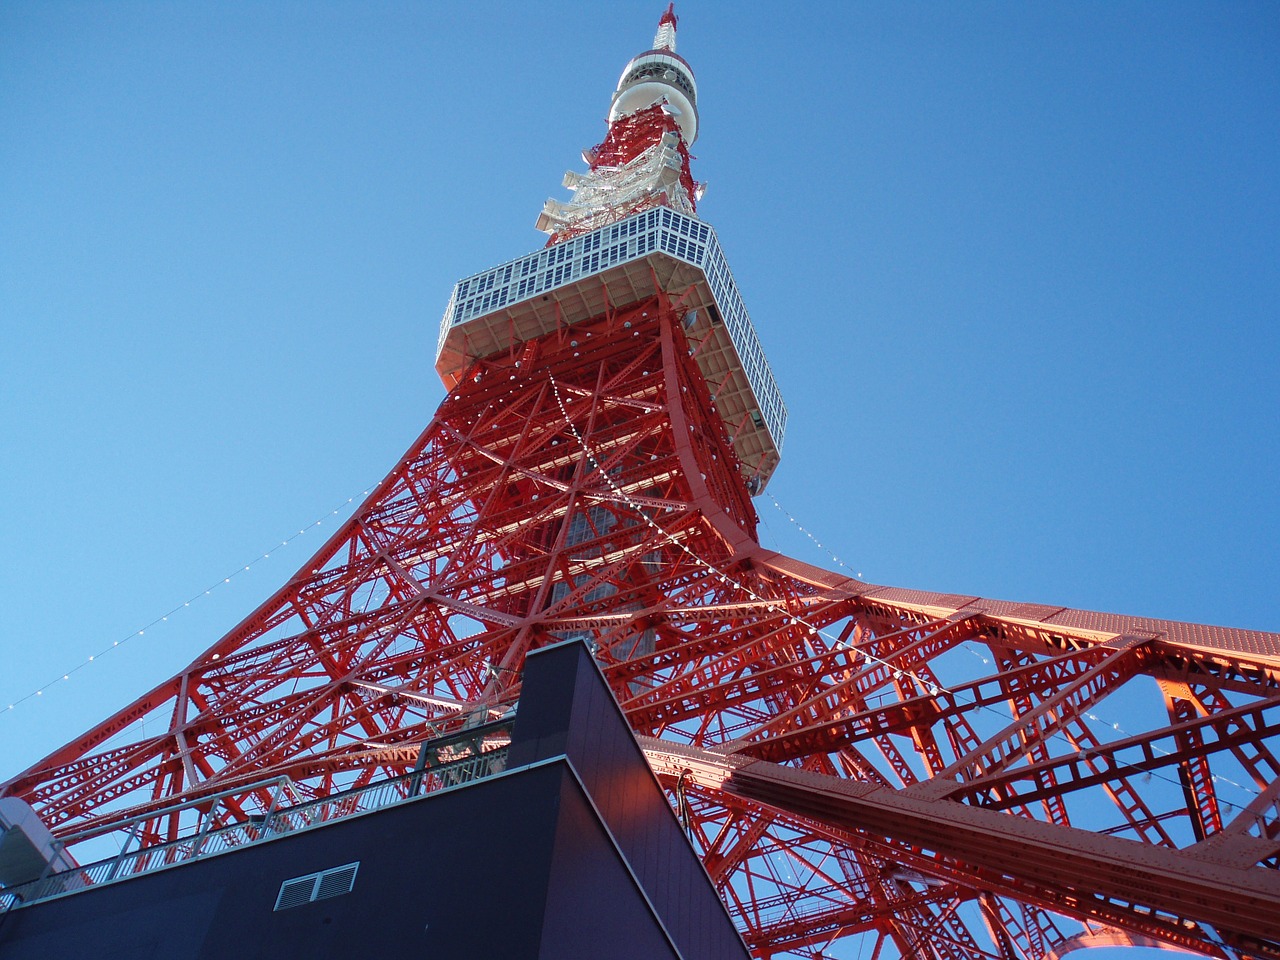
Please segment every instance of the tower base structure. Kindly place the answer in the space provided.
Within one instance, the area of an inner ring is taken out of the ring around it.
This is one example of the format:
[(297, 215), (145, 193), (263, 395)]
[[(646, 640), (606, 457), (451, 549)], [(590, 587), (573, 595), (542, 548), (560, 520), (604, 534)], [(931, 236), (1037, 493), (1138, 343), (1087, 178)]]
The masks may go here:
[[(890, 957), (1045, 956), (1087, 943), (1159, 943), (1217, 958), (1227, 954), (1280, 960), (1280, 833), (1278, 818), (1280, 635), (873, 585), (815, 568), (762, 547), (736, 441), (701, 364), (718, 343), (705, 309), (690, 323), (697, 283), (670, 294), (656, 266), (640, 301), (561, 325), (495, 353), (478, 341), (434, 419), (384, 481), (287, 584), (189, 666), (80, 738), (1, 786), (0, 794), (31, 804), (64, 852), (86, 864), (85, 844), (110, 833), (128, 845), (120, 863), (57, 873), (59, 883), (112, 881), (180, 856), (185, 844), (250, 843), (262, 823), (342, 804), (420, 774), (437, 790), (483, 774), (499, 738), (490, 729), (519, 698), (528, 717), (526, 657), (566, 640), (585, 640), (659, 778), (749, 950), (764, 958), (866, 934)], [(283, 883), (352, 863), (337, 855), (273, 874), (266, 898), (278, 897)], [(1125, 697), (1157, 697), (1157, 711), (1131, 726), (1105, 722)], [(490, 905), (506, 897), (509, 867), (486, 860), (494, 890), (475, 894)], [(120, 746), (112, 740), (141, 716), (155, 719), (150, 737)], [(1229, 802), (1224, 777), (1257, 789), (1245, 807)], [(0, 929), (5, 936), (28, 909), (19, 906)], [(442, 762), (422, 766), (424, 741)], [(24, 892), (5, 886), (0, 909)], [(402, 904), (435, 895), (410, 889)], [(671, 878), (644, 889), (680, 889)]]
[[(456, 762), (435, 768), (432, 776), (459, 781), (420, 796), (422, 770), (382, 783), (396, 797), (373, 812), (362, 812), (354, 791), (347, 814), (307, 826), (287, 807), (257, 824), (257, 834), (236, 847), (163, 863), (118, 881), (78, 887), (76, 873), (96, 869), (93, 864), (9, 891), (28, 898), (0, 916), (0, 953), (8, 960), (102, 957), (152, 958), (351, 957), (370, 951), (441, 957), (597, 958), (745, 958), (749, 955), (584, 644), (574, 641), (548, 647), (529, 656), (518, 714), (476, 734), (493, 741), (509, 730), (509, 744), (477, 755), (485, 762), (462, 775)], [(341, 813), (342, 798), (331, 797), (326, 810)]]

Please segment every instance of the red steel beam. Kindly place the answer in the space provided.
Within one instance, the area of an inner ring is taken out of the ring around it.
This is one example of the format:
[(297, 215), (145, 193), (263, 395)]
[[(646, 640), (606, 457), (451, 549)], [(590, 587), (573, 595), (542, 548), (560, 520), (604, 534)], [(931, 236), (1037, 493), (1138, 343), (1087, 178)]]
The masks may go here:
[[(643, 743), (653, 765), (661, 771), (679, 767), (703, 787), (716, 789), (839, 829), (862, 832), (929, 851), (965, 864), (970, 873), (1008, 879), (1040, 892), (1043, 903), (1069, 915), (1127, 926), (1126, 907), (1211, 927), (1227, 942), (1258, 956), (1280, 957), (1280, 873), (1262, 867), (1233, 865), (1199, 855), (1198, 851), (1176, 850), (978, 808), (901, 789), (851, 781), (758, 760), (647, 740)], [(1203, 931), (1198, 938), (1201, 950), (1214, 953), (1212, 935)]]

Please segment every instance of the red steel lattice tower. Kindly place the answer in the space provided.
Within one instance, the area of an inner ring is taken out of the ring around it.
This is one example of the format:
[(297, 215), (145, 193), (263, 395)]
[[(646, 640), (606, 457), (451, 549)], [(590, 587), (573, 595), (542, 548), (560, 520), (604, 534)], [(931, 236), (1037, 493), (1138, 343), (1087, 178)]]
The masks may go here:
[[(614, 93), (605, 141), (583, 155), (589, 170), (565, 175), (573, 202), (548, 201), (537, 225), (552, 235), (546, 248), (459, 282), (443, 322), (436, 366), (451, 391), (428, 426), (347, 523), (275, 594), (179, 674), (3, 785), (0, 795), (25, 800), (66, 847), (119, 828), (143, 849), (272, 809), (287, 781), (290, 800), (303, 801), (412, 769), (421, 742), (501, 716), (517, 700), (524, 654), (567, 637), (587, 639), (749, 948), (762, 955), (908, 957), (1036, 959), (1091, 945), (1160, 944), (1212, 956), (1280, 958), (1280, 635), (878, 586), (812, 567), (760, 546), (753, 500), (776, 468), (787, 414), (713, 230), (698, 218), (689, 150), (699, 131), (694, 72), (676, 52), (676, 16), (668, 9), (650, 50), (629, 62)], [(119, 738), (141, 716), (149, 735)]]

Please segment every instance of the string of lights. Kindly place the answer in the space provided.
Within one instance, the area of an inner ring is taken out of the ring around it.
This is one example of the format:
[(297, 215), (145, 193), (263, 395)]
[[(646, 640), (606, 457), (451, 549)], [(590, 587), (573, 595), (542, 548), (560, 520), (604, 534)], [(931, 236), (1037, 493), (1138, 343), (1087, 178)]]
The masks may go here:
[[(792, 622), (869, 664), (884, 668), (897, 680), (910, 679), (931, 696), (945, 694), (957, 696), (954, 692), (911, 670), (902, 668), (812, 623), (788, 609), (785, 601), (763, 597), (733, 576), (700, 556), (662, 527), (604, 471), (570, 416), (558, 383), (550, 374), (549, 381), (561, 415), (588, 462), (604, 481), (616, 501), (624, 504), (667, 542), (704, 570), (761, 605), (777, 610)], [(350, 507), (357, 498), (352, 495), (343, 503), (207, 587), (137, 629), (105, 646), (44, 684), (7, 704), (4, 714), (30, 701), (43, 697), (50, 688), (65, 682), (116, 649), (160, 626), (199, 600), (231, 582), (294, 541)], [(837, 565), (859, 580), (862, 573), (856, 573), (787, 510), (769, 493), (769, 498), (779, 512)], [(1213, 782), (1227, 784), (1252, 797), (1258, 792), (1222, 774), (1212, 773)], [(1109, 726), (1123, 737), (1131, 736), (1121, 725), (1084, 710), (1083, 715), (1091, 721)], [(1179, 787), (1179, 782), (1153, 771), (1146, 775)], [(977, 706), (1007, 722), (1008, 717), (988, 705)], [(1238, 811), (1246, 808), (1223, 797), (1218, 801)], [(967, 645), (963, 647), (985, 664), (991, 661)], [(1074, 750), (1075, 746), (1061, 731), (1050, 735), (1063, 740)], [(1153, 750), (1165, 757), (1172, 753), (1153, 743)], [(367, 497), (374, 487), (362, 491), (362, 496)]]
[(890, 670), (895, 679), (909, 678), (919, 684), (931, 697), (948, 691), (934, 682), (897, 666), (824, 631), (788, 609), (784, 601), (761, 597), (735, 578), (698, 555), (684, 544), (673, 537), (622, 490), (605, 471), (599, 469), (598, 462), (569, 416), (555, 378), (548, 376), (555, 398), (568, 427), (590, 463), (606, 482), (617, 501), (625, 504), (668, 542), (704, 569), (735, 589), (740, 591), (757, 603), (777, 610), (792, 621), (868, 662)]
[(777, 510), (782, 513), (785, 517), (819, 549), (840, 567), (850, 573), (853, 578), (861, 580), (862, 576), (861, 571), (855, 572), (829, 548), (824, 544), (810, 531), (797, 520), (790, 512), (783, 508), (781, 504), (770, 492), (765, 492)]
[[(173, 617), (216, 590), (230, 584), (234, 579), (250, 571), (253, 567), (270, 558), (275, 551), (286, 547), (310, 530), (322, 525), (324, 521), (340, 514), (356, 502), (356, 495), (346, 498), (344, 503), (285, 538), (272, 547), (177, 605), (131, 632), (115, 640), (31, 691), (10, 701), (0, 716), (7, 714), (27, 702), (42, 698), (48, 690), (58, 684), (68, 682), (75, 675), (101, 660), (106, 655), (168, 622)], [(361, 492), (366, 498), (377, 484)]]
[[(908, 670), (904, 670), (814, 625), (788, 610), (783, 602), (761, 597), (732, 576), (696, 554), (658, 524), (613, 481), (606, 471), (600, 469), (599, 463), (570, 417), (555, 379), (548, 376), (561, 414), (588, 462), (606, 482), (617, 502), (625, 504), (669, 543), (707, 571), (735, 589), (740, 590), (754, 601), (778, 610), (797, 624), (867, 662), (889, 669), (897, 680), (906, 676), (916, 682), (932, 697), (944, 693), (955, 696), (954, 692)], [(1225, 782), (1253, 796), (1258, 793), (1220, 774), (1212, 774), (1213, 782)], [(977, 704), (975, 697), (967, 702), (1007, 723), (1007, 717), (990, 705)], [(1123, 736), (1128, 736), (1118, 723), (1107, 721), (1086, 710), (1084, 715), (1095, 722), (1107, 724)], [(1181, 789), (1180, 782), (1151, 770), (1147, 775)], [(1057, 731), (1049, 736), (1066, 743), (1073, 752), (1077, 747), (1063, 732)], [(1220, 803), (1242, 812), (1248, 808), (1224, 798), (1219, 798)], [(772, 496), (775, 504), (802, 531), (804, 527), (786, 512)], [(1153, 743), (1153, 748), (1165, 756), (1173, 755)]]
[[(847, 571), (853, 572), (834, 552), (820, 541), (777, 500), (770, 492), (769, 498), (780, 512), (817, 547), (821, 550), (835, 563)], [(1213, 773), (1210, 777), (1214, 783), (1225, 783), (1253, 797), (1259, 796), (1258, 791), (1247, 785), (1242, 784), (1223, 774)], [(1133, 736), (1117, 722), (1109, 720), (1090, 711), (1084, 711), (1083, 715), (1088, 719), (1108, 726), (1125, 738)], [(963, 649), (986, 665), (991, 665), (991, 660), (966, 644)], [(1151, 743), (1152, 750), (1162, 756), (1173, 756), (1172, 752), (1165, 749), (1158, 744)], [(1220, 802), (1237, 809), (1245, 809), (1239, 805), (1220, 797)], [(1149, 774), (1167, 782), (1180, 786), (1181, 784), (1163, 776)], [(854, 575), (860, 579), (861, 573)]]

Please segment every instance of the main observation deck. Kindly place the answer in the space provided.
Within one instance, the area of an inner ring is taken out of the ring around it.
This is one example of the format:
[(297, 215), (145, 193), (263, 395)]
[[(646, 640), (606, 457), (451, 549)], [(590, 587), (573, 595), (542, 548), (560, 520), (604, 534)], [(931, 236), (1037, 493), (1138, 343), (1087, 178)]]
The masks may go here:
[(654, 208), (461, 280), (455, 286), (443, 319), (437, 348), (436, 369), (448, 387), (454, 387), (472, 361), (509, 350), (513, 343), (536, 339), (565, 324), (573, 324), (663, 292), (684, 299), (691, 338), (703, 341), (695, 358), (716, 397), (716, 404), (754, 494), (763, 490), (779, 461), (787, 417), (785, 404), (715, 234), (709, 224), (667, 208)]

